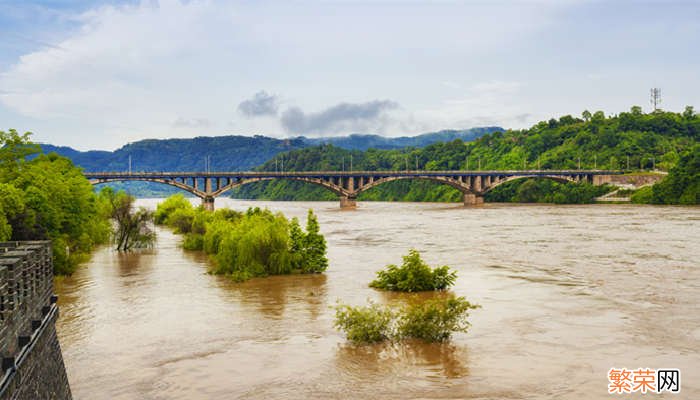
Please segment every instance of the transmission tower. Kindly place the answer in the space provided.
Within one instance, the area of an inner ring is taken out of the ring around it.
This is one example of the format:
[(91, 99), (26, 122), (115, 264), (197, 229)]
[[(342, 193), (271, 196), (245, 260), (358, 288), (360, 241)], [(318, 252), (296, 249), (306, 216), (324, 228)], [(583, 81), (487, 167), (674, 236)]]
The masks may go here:
[(653, 107), (654, 112), (658, 109), (658, 104), (662, 103), (661, 102), (661, 93), (660, 88), (652, 88), (650, 91), (650, 102)]

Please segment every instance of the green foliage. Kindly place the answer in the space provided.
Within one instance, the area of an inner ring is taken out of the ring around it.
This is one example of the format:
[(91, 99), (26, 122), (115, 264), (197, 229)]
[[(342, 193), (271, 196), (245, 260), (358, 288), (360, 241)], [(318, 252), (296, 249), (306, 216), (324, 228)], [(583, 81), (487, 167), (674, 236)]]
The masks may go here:
[(647, 186), (639, 189), (632, 194), (630, 199), (632, 203), (641, 204), (651, 204), (653, 197), (653, 190), (652, 186)]
[(652, 187), (652, 195), (651, 202), (655, 204), (672, 204), (693, 205), (700, 204), (700, 144), (696, 144), (687, 151), (682, 154), (677, 165), (669, 171), (669, 175), (660, 182), (656, 184)]
[(54, 154), (42, 155), (29, 160), (29, 156), (34, 156), (40, 148), (29, 141), (29, 132), (21, 135), (14, 130), (8, 132), (0, 131), (0, 240), (35, 240), (48, 239), (52, 240), (54, 259), (54, 272), (58, 274), (71, 274), (79, 263), (85, 261), (93, 247), (108, 240), (110, 227), (107, 214), (93, 192), (92, 187), (79, 170), (67, 159)]
[(158, 206), (156, 212), (160, 220), (180, 233), (184, 233), (183, 248), (190, 250), (203, 250), (212, 257), (215, 263), (210, 272), (217, 274), (225, 274), (238, 281), (261, 276), (295, 273), (315, 273), (324, 271), (328, 266), (325, 238), (320, 234), (318, 221), (313, 212), (309, 210), (307, 222), (307, 233), (302, 230), (296, 217), (290, 222), (280, 213), (273, 213), (267, 209), (251, 208), (244, 213), (222, 208), (212, 213), (200, 207), (195, 209), (184, 197), (168, 199)]
[[(284, 160), (285, 170), (302, 171), (335, 170), (349, 170), (349, 161), (352, 157), (354, 170), (397, 170), (414, 169), (437, 170), (461, 170), (564, 169), (584, 169), (627, 169), (631, 170), (670, 169), (679, 161), (681, 155), (697, 143), (700, 136), (700, 117), (689, 107), (682, 113), (658, 111), (646, 115), (638, 107), (632, 107), (631, 111), (608, 117), (601, 112), (583, 112), (583, 119), (568, 116), (541, 122), (528, 129), (499, 131), (484, 135), (470, 142), (456, 140), (431, 144), (422, 148), (411, 148), (384, 150), (370, 149), (364, 151), (346, 150), (330, 145), (324, 145), (292, 151), (277, 157)], [(360, 194), (359, 200), (448, 201), (461, 201), (462, 197), (456, 189), (433, 182), (402, 180), (381, 185)], [(276, 180), (245, 185), (233, 192), (234, 197), (276, 200), (332, 200), (336, 198), (334, 194), (316, 185), (291, 181)], [(590, 203), (597, 192), (583, 184), (554, 184), (546, 187), (520, 180), (512, 183), (515, 192), (506, 196), (493, 194), (488, 201), (515, 201), (519, 185), (526, 185), (521, 194), (526, 201), (565, 203)], [(270, 160), (257, 169), (268, 171), (275, 170), (275, 160)], [(540, 188), (552, 191), (549, 199), (537, 192)], [(684, 202), (693, 197), (691, 193), (684, 197)], [(688, 180), (677, 180), (682, 183)]]
[(595, 203), (595, 198), (609, 192), (615, 189), (608, 185), (597, 186), (586, 182), (576, 183), (570, 182), (562, 183), (547, 179), (524, 179), (504, 183), (487, 193), (485, 197), (486, 201), (497, 202), (543, 203), (570, 204), (580, 204)]
[(128, 251), (134, 248), (143, 248), (150, 247), (155, 240), (155, 232), (148, 227), (148, 224), (153, 221), (153, 213), (141, 206), (138, 210), (134, 210), (134, 206), (135, 198), (122, 191), (114, 192), (111, 188), (107, 187), (102, 190), (99, 195), (100, 199), (109, 205), (110, 215), (115, 223), (115, 227), (112, 233), (113, 241), (118, 251)]
[(438, 290), (443, 290), (453, 285), (457, 277), (455, 272), (450, 272), (449, 266), (443, 266), (432, 269), (422, 260), (418, 251), (412, 248), (407, 256), (403, 256), (403, 264), (399, 267), (395, 265), (389, 265), (383, 270), (377, 272), (377, 279), (370, 283), (370, 287), (387, 290), (410, 292)]
[(336, 308), (335, 323), (334, 324), (337, 329), (344, 331), (349, 341), (357, 343), (374, 343), (383, 341), (394, 338), (394, 321), (396, 317), (394, 312), (386, 307), (383, 307), (371, 302), (369, 306), (363, 306), (353, 307), (346, 305), (338, 305)]
[(302, 241), (303, 246), (299, 254), (302, 254), (301, 267), (303, 272), (308, 273), (317, 273), (325, 271), (328, 266), (328, 260), (326, 256), (327, 247), (324, 236), (320, 234), (320, 227), (317, 219), (312, 210), (308, 210), (306, 233)]
[(161, 203), (158, 204), (154, 215), (154, 220), (156, 224), (169, 224), (167, 218), (176, 210), (190, 210), (194, 208), (189, 201), (182, 194), (178, 193), (169, 197)]
[(464, 297), (456, 297), (452, 295), (447, 297), (434, 299), (406, 306), (397, 310), (387, 306), (383, 307), (370, 302), (369, 306), (352, 307), (347, 305), (336, 305), (335, 327), (345, 333), (348, 340), (357, 343), (374, 343), (387, 340), (398, 341), (409, 338), (432, 342), (439, 342), (448, 340), (454, 332), (467, 332), (470, 325), (467, 319), (469, 315), (469, 310), (481, 307), (467, 301)]
[(433, 299), (420, 304), (407, 306), (402, 313), (398, 323), (398, 333), (400, 337), (421, 339), (430, 342), (446, 341), (453, 332), (467, 332), (470, 325), (467, 319), (469, 315), (468, 310), (480, 307), (477, 305), (473, 305), (463, 297), (456, 297), (452, 296), (444, 299)]

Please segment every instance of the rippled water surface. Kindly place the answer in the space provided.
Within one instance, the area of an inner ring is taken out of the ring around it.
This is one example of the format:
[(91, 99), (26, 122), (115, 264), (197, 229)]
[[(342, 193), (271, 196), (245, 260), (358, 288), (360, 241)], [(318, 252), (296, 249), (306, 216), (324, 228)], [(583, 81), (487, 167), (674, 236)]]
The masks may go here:
[[(615, 206), (545, 206), (491, 205), (471, 209), (449, 204), (361, 203), (357, 211), (340, 211), (336, 203), (257, 202), (217, 199), (217, 205), (243, 210), (250, 206), (265, 206), (303, 219), (308, 208), (315, 209), (328, 242), (330, 267), (324, 275), (271, 277), (238, 284), (207, 274), (207, 257), (178, 248), (180, 236), (159, 229), (156, 249), (143, 253), (119, 254), (107, 248), (99, 249), (85, 268), (56, 283), (61, 313), (57, 329), (75, 399), (307, 399), (501, 398), (574, 399), (607, 398), (607, 371), (612, 367), (681, 368), (682, 396), (646, 394), (654, 398), (700, 398), (700, 208)], [(382, 303), (411, 301), (411, 296), (381, 293), (367, 287), (377, 269), (396, 262), (412, 247), (420, 249), (429, 265), (449, 264), (460, 274), (454, 292), (484, 306), (472, 312), (470, 333), (456, 335), (450, 344), (407, 343), (400, 345), (350, 346), (333, 327), (333, 305), (338, 301), (363, 305), (369, 298)], [(151, 207), (157, 201), (143, 200)]]

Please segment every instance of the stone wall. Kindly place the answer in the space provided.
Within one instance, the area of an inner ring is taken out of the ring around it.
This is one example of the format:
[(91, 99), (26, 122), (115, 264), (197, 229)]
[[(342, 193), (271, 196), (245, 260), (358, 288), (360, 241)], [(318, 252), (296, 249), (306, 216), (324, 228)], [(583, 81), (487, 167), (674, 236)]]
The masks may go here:
[(624, 175), (595, 175), (593, 182), (595, 185), (610, 184), (616, 186), (627, 188), (636, 188), (647, 185), (653, 184), (663, 179), (667, 175), (663, 174), (628, 174)]
[(50, 241), (39, 241), (37, 242), (10, 242), (0, 243), (0, 354), (1, 358), (0, 393), (0, 400), (13, 399), (71, 399), (71, 394), (55, 329), (55, 322), (58, 317), (58, 310), (53, 292), (53, 267)]

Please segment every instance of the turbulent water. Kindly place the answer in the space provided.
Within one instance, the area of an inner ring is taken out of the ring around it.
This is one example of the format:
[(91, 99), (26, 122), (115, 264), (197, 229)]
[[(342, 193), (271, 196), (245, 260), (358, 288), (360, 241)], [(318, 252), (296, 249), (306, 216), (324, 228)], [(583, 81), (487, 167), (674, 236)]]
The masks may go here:
[[(408, 398), (549, 399), (579, 399), (608, 398), (608, 370), (612, 367), (681, 369), (681, 396), (646, 394), (654, 398), (700, 398), (700, 208), (601, 205), (585, 206), (544, 206), (490, 205), (471, 209), (449, 204), (361, 203), (357, 211), (340, 211), (335, 203), (218, 201), (217, 205), (243, 210), (250, 206), (265, 206), (303, 219), (308, 208), (315, 209), (328, 242), (330, 266), (324, 275), (271, 277), (238, 284), (207, 274), (207, 256), (178, 248), (180, 237), (160, 229), (155, 250), (121, 255), (105, 247), (97, 251), (90, 262), (71, 277), (56, 282), (61, 314), (57, 329), (75, 399), (308, 399), (404, 399)], [(472, 330), (445, 344), (410, 343), (353, 347), (333, 327), (333, 306), (338, 301), (359, 305), (370, 299), (384, 304), (411, 301), (415, 295), (386, 294), (367, 287), (375, 271), (390, 263), (398, 263), (410, 247), (420, 250), (429, 265), (450, 265), (460, 274), (453, 292), (483, 306), (471, 313)]]

